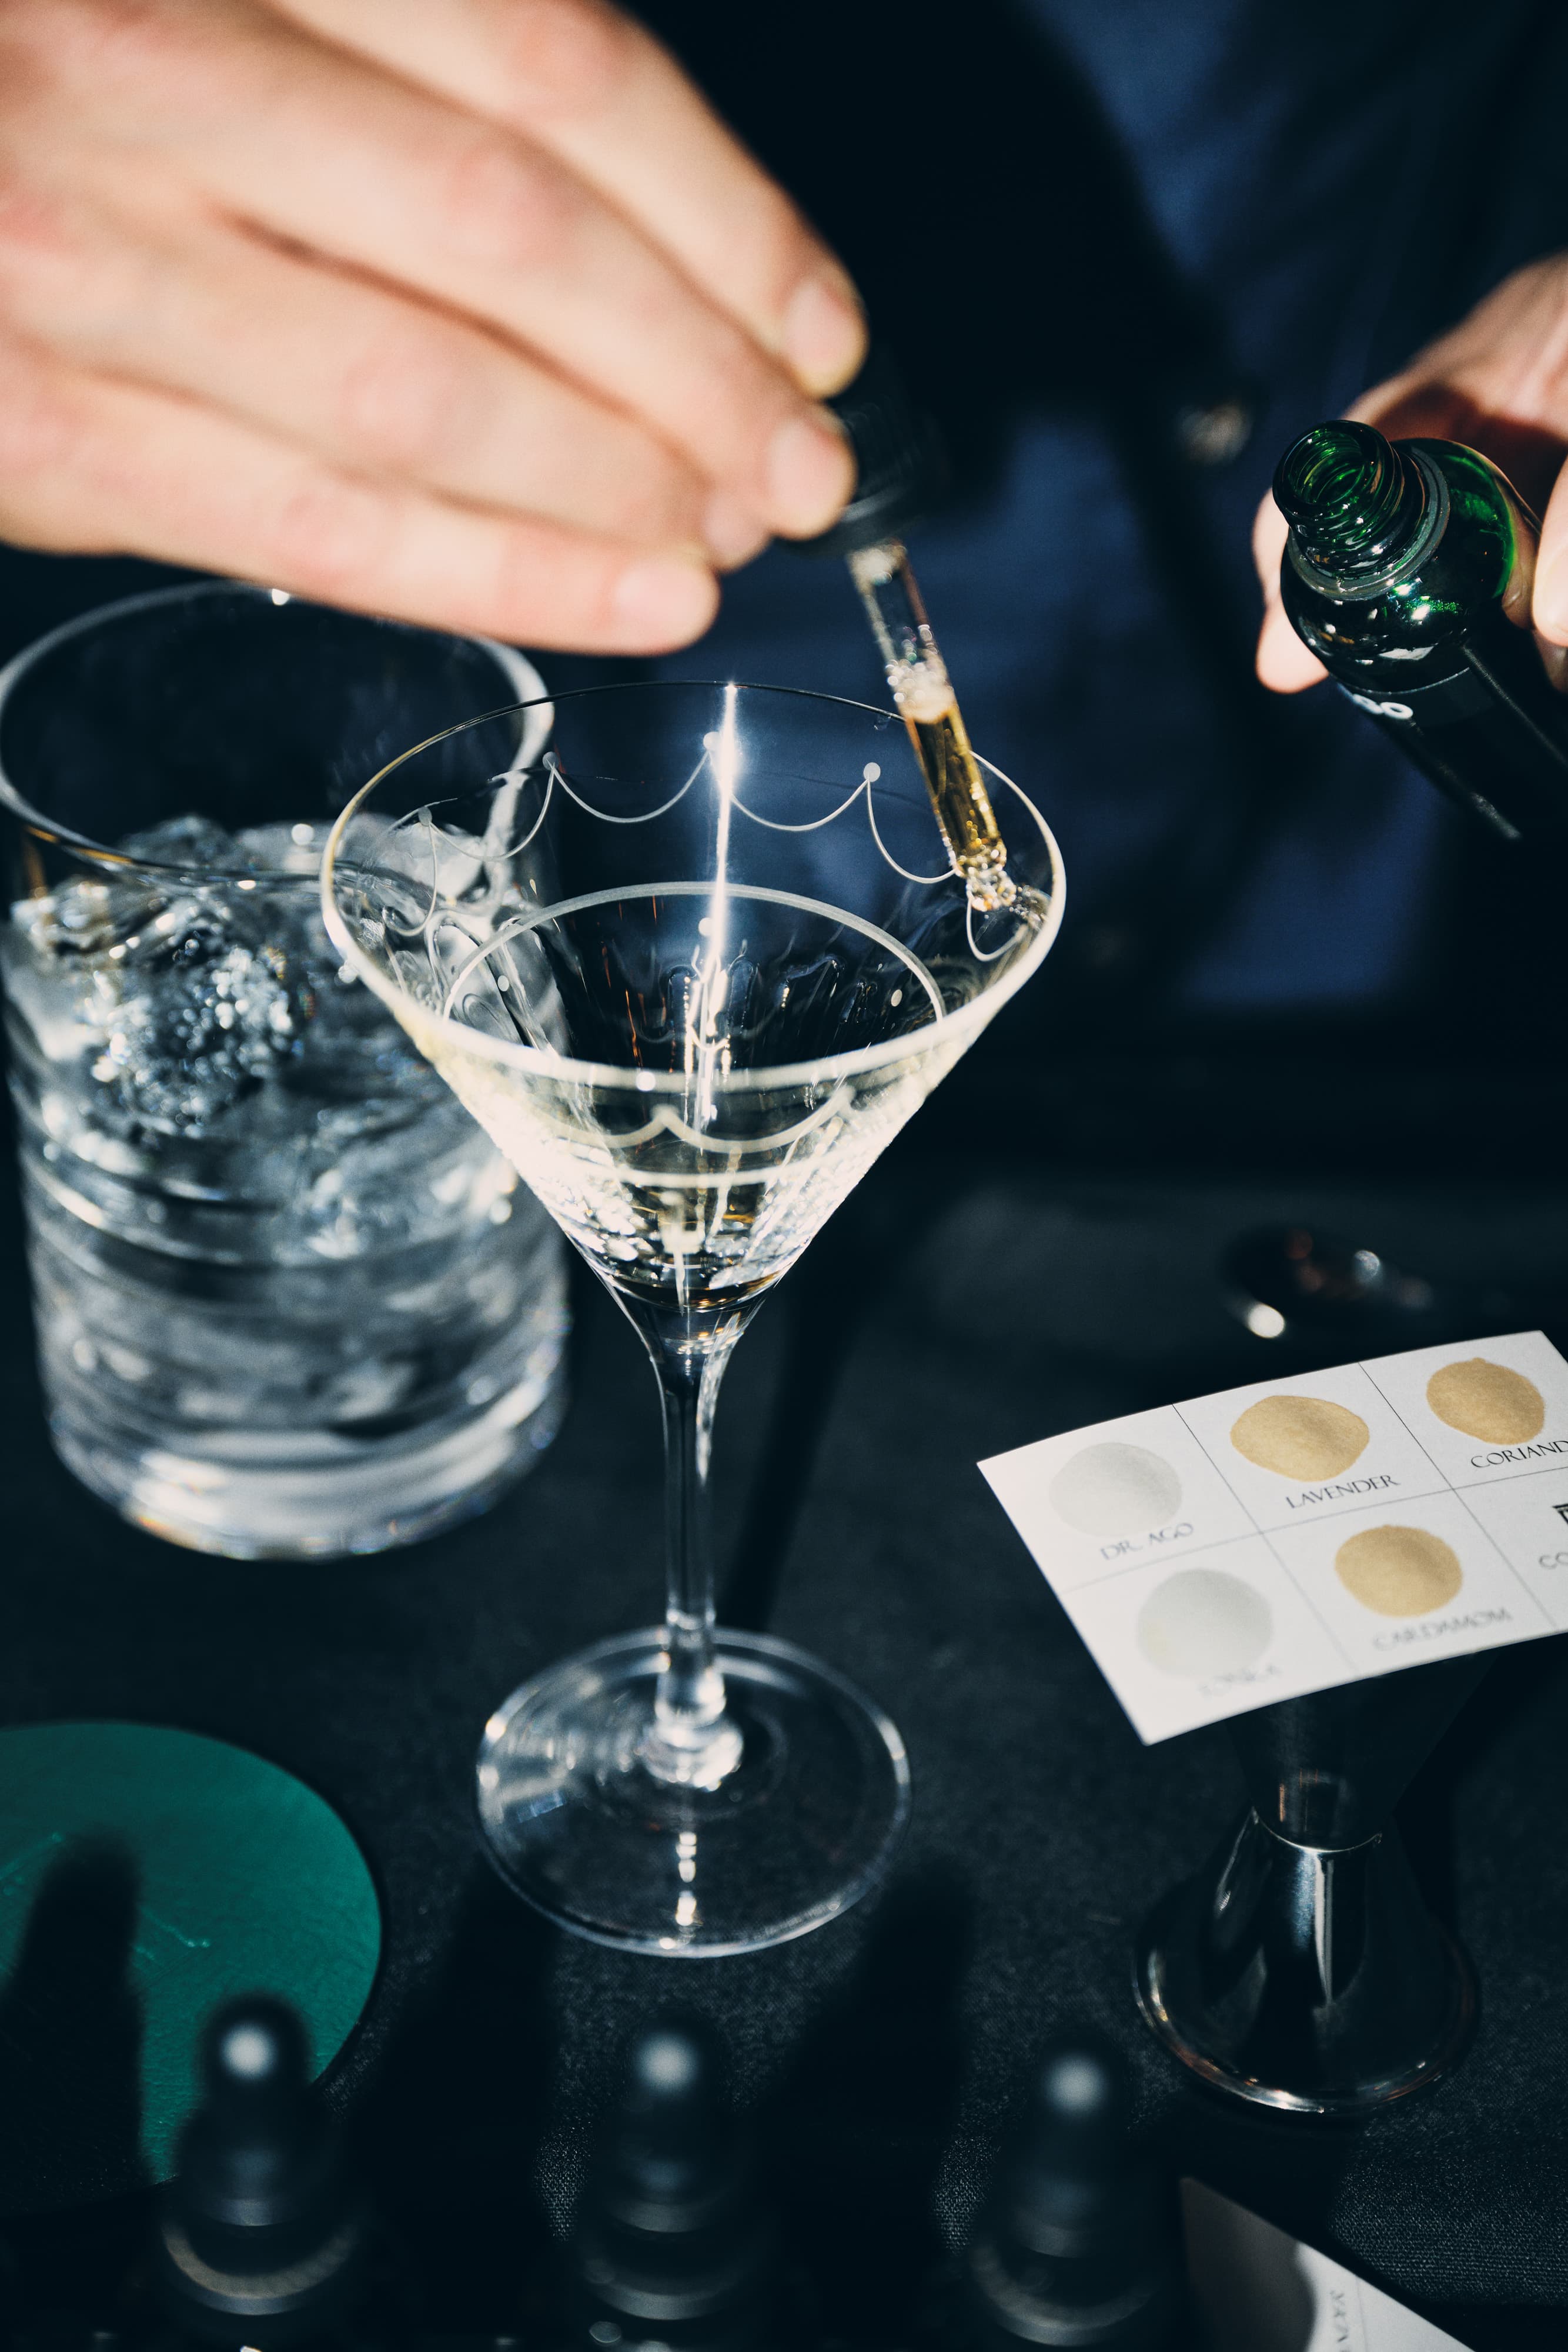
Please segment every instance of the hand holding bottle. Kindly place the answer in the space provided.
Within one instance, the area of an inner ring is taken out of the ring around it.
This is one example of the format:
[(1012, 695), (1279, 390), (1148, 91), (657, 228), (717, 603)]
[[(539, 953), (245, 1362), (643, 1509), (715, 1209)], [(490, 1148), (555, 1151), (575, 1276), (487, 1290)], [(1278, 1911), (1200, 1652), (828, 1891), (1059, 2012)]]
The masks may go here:
[(843, 271), (652, 39), (604, 0), (5, 0), (0, 8), (0, 536), (48, 550), (126, 551), (250, 576), (322, 598), (448, 627), (584, 650), (659, 651), (691, 640), (713, 615), (716, 571), (745, 560), (773, 532), (809, 536), (832, 521), (852, 486), (849, 451), (818, 400), (849, 380), (864, 352), (858, 304)]
[[(1401, 373), (1363, 395), (1347, 413), (1396, 438), (1422, 436), (1461, 442), (1490, 457), (1544, 520), (1538, 553), (1525, 542), (1503, 604), (1511, 620), (1533, 628), (1548, 676), (1560, 689), (1568, 690), (1568, 254), (1532, 265), (1511, 276), (1457, 327), (1419, 353)], [(1271, 495), (1261, 502), (1254, 527), (1254, 552), (1267, 605), (1256, 655), (1259, 677), (1276, 692), (1297, 692), (1326, 675), (1286, 619), (1280, 599), (1280, 567), (1288, 529)]]

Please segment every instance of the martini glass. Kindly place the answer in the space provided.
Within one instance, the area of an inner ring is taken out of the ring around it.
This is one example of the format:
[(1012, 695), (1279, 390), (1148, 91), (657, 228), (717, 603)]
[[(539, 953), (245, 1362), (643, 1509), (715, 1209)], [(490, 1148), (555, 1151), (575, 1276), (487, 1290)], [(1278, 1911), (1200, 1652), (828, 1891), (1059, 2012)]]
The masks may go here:
[(774, 688), (668, 683), (596, 688), (556, 698), (542, 729), (500, 711), (418, 746), (366, 785), (338, 822), (322, 865), (323, 909), (333, 940), (550, 1211), (644, 1340), (658, 1379), (665, 1435), (668, 1604), (662, 1626), (611, 1638), (545, 1671), (506, 1700), (486, 1727), (478, 1764), (478, 1812), (492, 1860), (519, 1894), (575, 1932), (625, 1948), (695, 1956), (757, 1950), (822, 1925), (876, 1883), (908, 1811), (908, 1767), (896, 1728), (848, 1682), (781, 1639), (716, 1629), (706, 1491), (716, 1398), (733, 1348), (768, 1291), (985, 1024), (1043, 961), (1061, 917), (1062, 877), (1052, 835), (1026, 796), (994, 771), (989, 781), (1019, 895), (1005, 909), (975, 911), (949, 866), (903, 723), (870, 707)]

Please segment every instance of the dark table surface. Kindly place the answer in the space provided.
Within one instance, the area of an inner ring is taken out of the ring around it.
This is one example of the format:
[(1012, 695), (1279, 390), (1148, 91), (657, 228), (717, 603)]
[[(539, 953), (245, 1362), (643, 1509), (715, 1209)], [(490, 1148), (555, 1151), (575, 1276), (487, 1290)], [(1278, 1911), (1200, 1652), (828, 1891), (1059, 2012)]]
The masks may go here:
[[(3, 1360), (7, 1556), (0, 1587), (0, 1722), (101, 1716), (176, 1724), (246, 1745), (298, 1774), (339, 1808), (370, 1856), (385, 1904), (385, 1960), (363, 2024), (331, 2076), (387, 2207), (444, 2281), (447, 2324), (480, 2321), (571, 2207), (593, 2118), (625, 2032), (671, 1999), (714, 2017), (784, 2187), (797, 2239), (842, 2334), (896, 2344), (922, 2265), (968, 2229), (1031, 2052), (1061, 2025), (1092, 2021), (1119, 2042), (1134, 2069), (1141, 2123), (1179, 2165), (1314, 2242), (1479, 2347), (1561, 2343), (1568, 2307), (1566, 1646), (1552, 1641), (1506, 1653), (1412, 1790), (1402, 1814), (1420, 1876), (1477, 1963), (1483, 2009), (1474, 2049), (1452, 2078), (1354, 2129), (1239, 2110), (1188, 2082), (1140, 2026), (1130, 1997), (1129, 1943), (1155, 1895), (1205, 1858), (1241, 1795), (1223, 1730), (1143, 1748), (974, 1467), (978, 1457), (1043, 1434), (1311, 1361), (1249, 1337), (1224, 1311), (1213, 1265), (1229, 1235), (1268, 1218), (1315, 1216), (1430, 1275), (1486, 1273), (1546, 1300), (1568, 1290), (1568, 1228), (1558, 1194), (1444, 1172), (1442, 1155), (1416, 1155), (1431, 1181), (1106, 1175), (988, 1158), (954, 1116), (899, 1145), (789, 1279), (739, 1352), (719, 1412), (716, 1480), (730, 1615), (775, 1626), (857, 1678), (899, 1722), (913, 1758), (914, 1824), (889, 1887), (839, 1924), (773, 1952), (697, 1965), (622, 1956), (559, 1935), (507, 1895), (476, 1854), (469, 1782), (482, 1718), (518, 1680), (586, 1640), (657, 1614), (659, 1456), (654, 1388), (629, 1328), (583, 1280), (565, 1430), (529, 1478), (486, 1517), (413, 1550), (348, 1563), (237, 1565), (178, 1551), (120, 1524), (78, 1488), (47, 1449), (33, 1376), (16, 1216), (7, 1228)], [(104, 2235), (102, 2212), (31, 2225), (55, 2254)]]

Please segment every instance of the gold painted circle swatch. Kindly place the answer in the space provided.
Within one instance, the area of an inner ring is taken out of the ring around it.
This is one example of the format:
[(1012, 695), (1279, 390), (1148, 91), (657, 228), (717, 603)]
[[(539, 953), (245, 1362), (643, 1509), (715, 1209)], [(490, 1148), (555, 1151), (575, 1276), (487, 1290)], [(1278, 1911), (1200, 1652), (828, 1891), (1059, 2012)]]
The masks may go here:
[(1145, 1657), (1162, 1673), (1196, 1680), (1247, 1669), (1263, 1654), (1273, 1637), (1273, 1616), (1267, 1599), (1251, 1586), (1226, 1571), (1199, 1568), (1179, 1571), (1164, 1580), (1146, 1599), (1137, 1619), (1136, 1640)]
[(1335, 1570), (1343, 1585), (1361, 1605), (1381, 1615), (1410, 1618), (1427, 1613), (1450, 1601), (1459, 1591), (1464, 1578), (1458, 1556), (1446, 1541), (1425, 1528), (1385, 1525), (1359, 1531), (1340, 1546), (1335, 1556)]
[(1322, 1398), (1278, 1393), (1260, 1399), (1240, 1414), (1229, 1433), (1234, 1448), (1256, 1465), (1293, 1480), (1312, 1481), (1332, 1477), (1350, 1467), (1365, 1449), (1371, 1433), (1364, 1419), (1343, 1405)]
[(1446, 1424), (1469, 1436), (1497, 1444), (1522, 1444), (1537, 1436), (1545, 1423), (1545, 1403), (1534, 1383), (1515, 1370), (1478, 1357), (1442, 1366), (1428, 1381), (1426, 1396), (1432, 1412)]

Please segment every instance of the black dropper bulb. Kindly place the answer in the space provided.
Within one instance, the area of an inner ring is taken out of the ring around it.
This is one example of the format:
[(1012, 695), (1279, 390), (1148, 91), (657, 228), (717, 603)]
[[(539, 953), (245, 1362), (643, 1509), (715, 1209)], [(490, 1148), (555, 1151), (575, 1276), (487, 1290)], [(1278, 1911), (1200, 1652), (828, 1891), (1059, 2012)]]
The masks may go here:
[(847, 388), (827, 403), (842, 425), (857, 462), (856, 489), (843, 513), (829, 530), (799, 545), (810, 555), (846, 556), (891, 540), (900, 539), (940, 500), (949, 479), (946, 459), (936, 422), (913, 400), (897, 362), (885, 344), (873, 342), (860, 373)]
[(1113, 2050), (1092, 2037), (1074, 2037), (1053, 2045), (1040, 2063), (1021, 2131), (1003, 2170), (966, 2265), (966, 2341), (979, 2352), (998, 2352), (1019, 2344), (1114, 2348), (1114, 2352), (1172, 2352), (1183, 2340), (1184, 2301), (1174, 2200), (1168, 2187), (1129, 2146), (1129, 2098), (1124, 2071)]
[(777, 2239), (755, 2188), (748, 2155), (723, 2104), (721, 2052), (711, 2032), (694, 2022), (670, 2020), (640, 2033), (630, 2047), (621, 2093), (583, 2199), (573, 2238), (573, 2345), (658, 2343), (683, 2352), (758, 2352), (774, 2342), (779, 2303)]
[(207, 2342), (283, 2347), (328, 2333), (361, 2292), (367, 2231), (363, 2212), (347, 2175), (338, 2130), (312, 2088), (307, 2036), (297, 2014), (283, 2000), (255, 1994), (229, 2001), (210, 2019), (201, 2042), (202, 2101), (180, 2135), (176, 2173), (161, 2200), (154, 2254), (155, 2284), (166, 2310), (181, 2331)]

